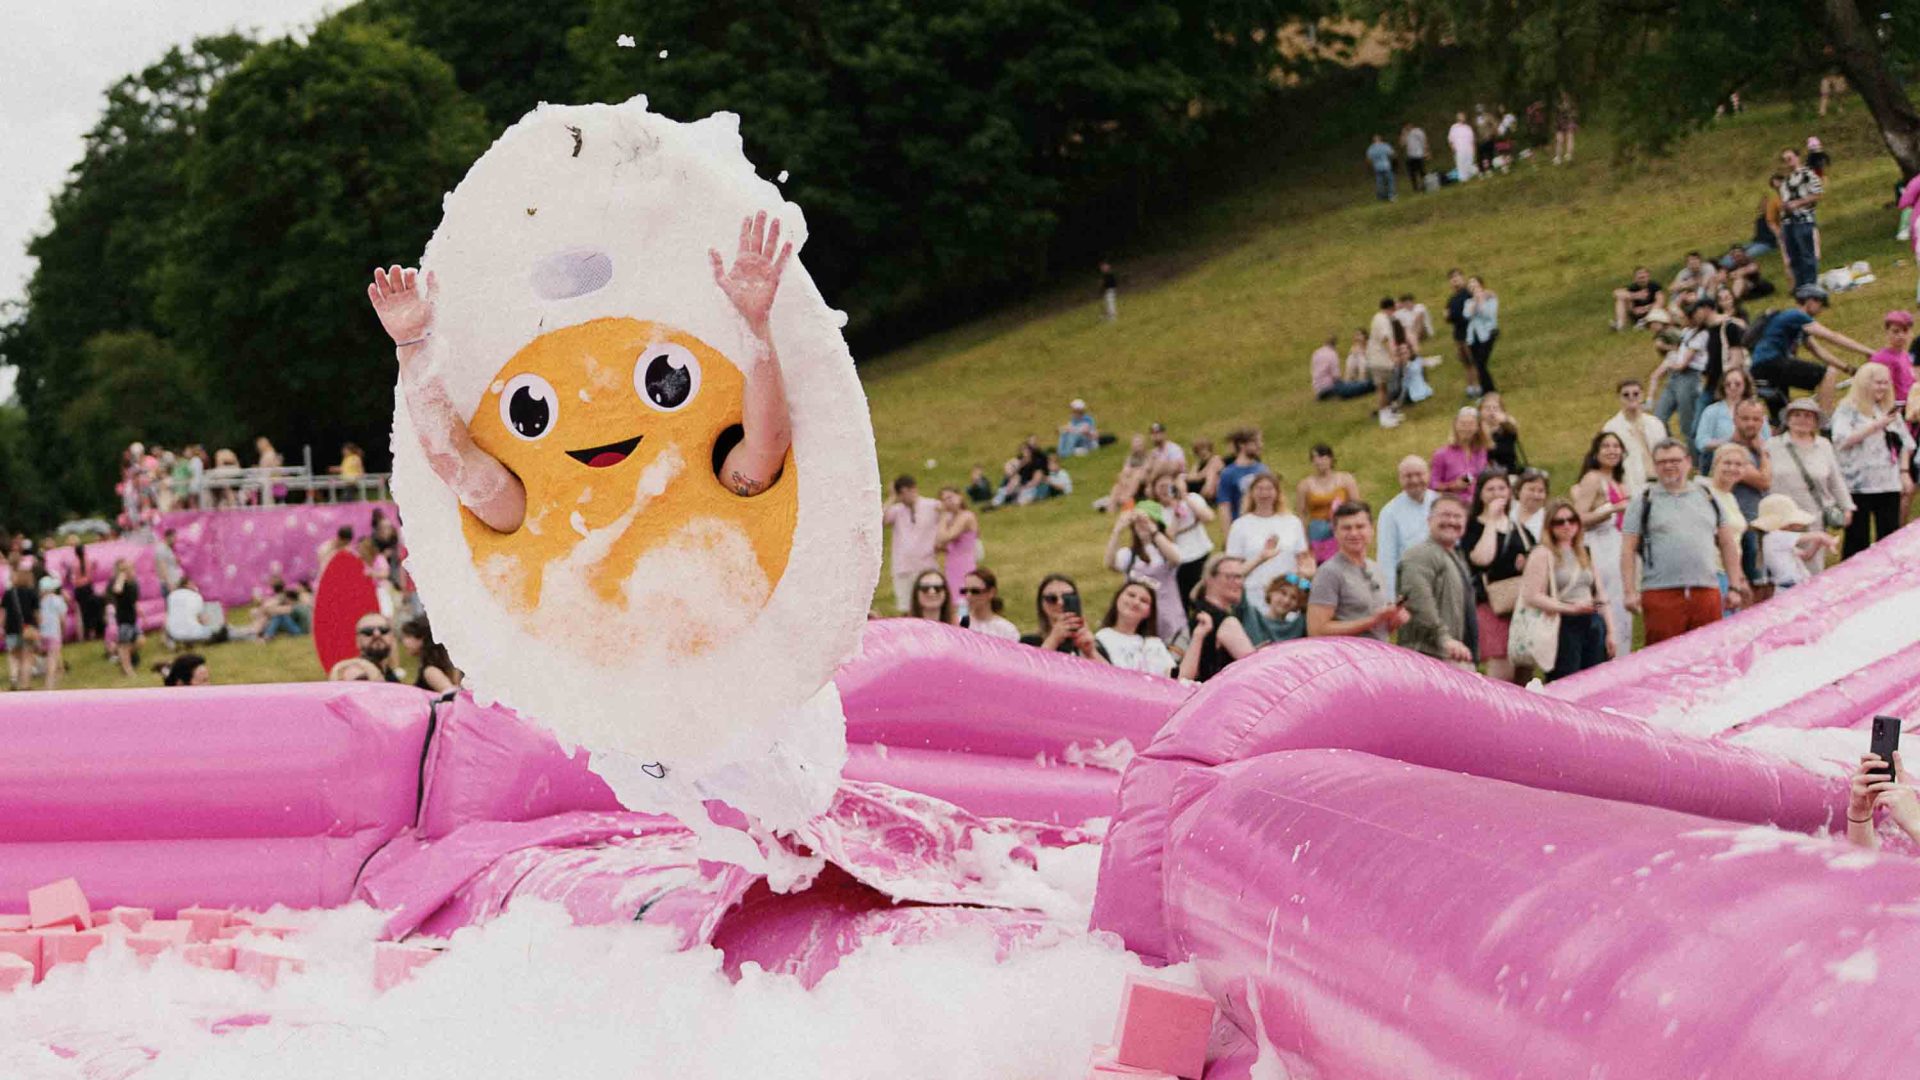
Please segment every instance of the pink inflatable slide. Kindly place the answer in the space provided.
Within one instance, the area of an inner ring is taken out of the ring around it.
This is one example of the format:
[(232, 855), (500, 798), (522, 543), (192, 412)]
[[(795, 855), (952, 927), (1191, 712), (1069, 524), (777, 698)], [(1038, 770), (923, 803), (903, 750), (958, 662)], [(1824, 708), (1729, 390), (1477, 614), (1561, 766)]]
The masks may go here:
[[(1223, 1012), (1209, 1077), (1469, 1077), (1594, 1076), (1819, 1077), (1898, 1072), (1914, 1040), (1896, 1018), (1920, 940), (1920, 863), (1855, 851), (1816, 835), (1841, 816), (1844, 782), (1750, 747), (1655, 726), (1672, 703), (1657, 684), (1696, 687), (1688, 704), (1747, 714), (1724, 731), (1822, 709), (1840, 725), (1897, 698), (1873, 689), (1889, 678), (1910, 689), (1915, 641), (1891, 640), (1787, 700), (1724, 698), (1699, 668), (1803, 648), (1816, 657), (1852, 624), (1826, 606), (1879, 603), (1864, 576), (1885, 579), (1869, 555), (1730, 623), (1542, 694), (1492, 683), (1375, 642), (1302, 642), (1260, 652), (1199, 689), (912, 621), (870, 624), (862, 656), (838, 675), (852, 745), (845, 786), (830, 813), (780, 854), (810, 868), (811, 888), (782, 894), (745, 868), (700, 860), (680, 822), (623, 811), (581, 758), (507, 712), (393, 686), (340, 685), (22, 695), (0, 700), (0, 912), (38, 883), (76, 875), (95, 904), (329, 906), (360, 898), (385, 911), (388, 936), (443, 935), (532, 897), (559, 902), (579, 922), (651, 922), (721, 949), (731, 970), (749, 961), (814, 982), (864, 940), (910, 941), (961, 922), (987, 926), (1005, 952), (1042, 944), (1062, 927), (1022, 876), (1106, 828), (1092, 922), (1155, 961), (1191, 961)], [(1905, 533), (1884, 545), (1891, 560), (1916, 541)]]

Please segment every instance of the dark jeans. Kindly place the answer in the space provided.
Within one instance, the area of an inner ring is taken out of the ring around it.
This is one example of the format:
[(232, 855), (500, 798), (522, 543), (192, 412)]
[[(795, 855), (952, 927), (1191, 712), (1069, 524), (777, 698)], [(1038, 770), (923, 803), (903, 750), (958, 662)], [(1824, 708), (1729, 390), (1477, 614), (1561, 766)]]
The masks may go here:
[(1851, 522), (1844, 530), (1842, 558), (1849, 558), (1868, 547), (1876, 540), (1886, 538), (1899, 528), (1899, 494), (1895, 492), (1880, 493), (1853, 493), (1855, 508)]
[(1372, 393), (1376, 390), (1376, 384), (1370, 381), (1352, 381), (1341, 379), (1335, 381), (1332, 385), (1316, 394), (1317, 400), (1348, 399)]
[(1816, 284), (1818, 276), (1818, 264), (1814, 249), (1814, 237), (1816, 226), (1811, 222), (1783, 223), (1782, 230), (1786, 256), (1796, 286)]
[(1558, 650), (1555, 664), (1548, 677), (1548, 681), (1556, 680), (1599, 665), (1606, 660), (1606, 633), (1604, 620), (1599, 613), (1583, 615), (1562, 615), (1560, 619)]
[(1408, 180), (1410, 185), (1416, 192), (1424, 190), (1424, 181), (1426, 173), (1426, 159), (1422, 157), (1409, 157), (1404, 160)]
[(1394, 172), (1390, 168), (1374, 170), (1374, 176), (1377, 199), (1381, 201), (1389, 201), (1394, 199), (1396, 194)]
[(1755, 586), (1762, 584), (1765, 580), (1761, 549), (1761, 534), (1755, 529), (1749, 528), (1741, 533), (1740, 542), (1741, 558), (1743, 574), (1750, 585)]
[(1486, 340), (1468, 344), (1469, 354), (1476, 373), (1479, 387), (1483, 393), (1497, 391), (1488, 366), (1493, 349), (1497, 343), (1499, 333), (1496, 329)]

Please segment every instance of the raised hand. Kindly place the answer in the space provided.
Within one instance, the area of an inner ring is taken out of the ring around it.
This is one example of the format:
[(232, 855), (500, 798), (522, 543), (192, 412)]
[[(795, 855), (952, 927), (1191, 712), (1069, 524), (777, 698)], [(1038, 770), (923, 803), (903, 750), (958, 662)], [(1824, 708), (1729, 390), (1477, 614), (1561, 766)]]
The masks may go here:
[(785, 266), (792, 252), (792, 243), (780, 244), (780, 221), (776, 218), (769, 223), (768, 215), (763, 211), (742, 221), (738, 250), (732, 270), (726, 269), (721, 253), (712, 248), (709, 253), (715, 281), (754, 331), (765, 335), (772, 304)]
[(367, 295), (384, 329), (397, 345), (422, 340), (430, 333), (434, 318), (432, 294), (436, 286), (435, 274), (428, 272), (423, 280), (416, 269), (395, 265), (385, 270), (375, 268), (373, 280), (367, 288)]

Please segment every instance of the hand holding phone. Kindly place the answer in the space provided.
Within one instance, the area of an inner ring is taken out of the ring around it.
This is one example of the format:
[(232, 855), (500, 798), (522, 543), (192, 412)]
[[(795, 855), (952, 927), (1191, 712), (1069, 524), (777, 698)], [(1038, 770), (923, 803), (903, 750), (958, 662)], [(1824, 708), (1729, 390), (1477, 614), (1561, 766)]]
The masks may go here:
[(1077, 592), (1067, 593), (1061, 602), (1064, 613), (1078, 617), (1083, 615), (1081, 599)]
[(1890, 781), (1900, 779), (1895, 775), (1894, 756), (1898, 750), (1901, 731), (1901, 719), (1889, 716), (1875, 716), (1872, 725), (1870, 752), (1886, 763), (1885, 768), (1877, 771), (1883, 773), (1885, 778)]

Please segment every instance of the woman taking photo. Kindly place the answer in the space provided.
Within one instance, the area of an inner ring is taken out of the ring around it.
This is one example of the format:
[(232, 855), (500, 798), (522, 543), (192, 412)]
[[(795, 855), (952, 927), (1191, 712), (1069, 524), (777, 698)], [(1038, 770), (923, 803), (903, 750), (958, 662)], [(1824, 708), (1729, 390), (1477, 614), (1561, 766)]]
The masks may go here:
[(1073, 580), (1066, 575), (1055, 573), (1042, 578), (1036, 593), (1036, 621), (1039, 632), (1020, 637), (1021, 643), (1047, 650), (1079, 655), (1088, 660), (1107, 662), (1107, 658), (1087, 625), (1082, 612), (1080, 594)]
[(950, 626), (954, 623), (952, 599), (944, 574), (938, 570), (924, 570), (916, 577), (907, 617), (937, 621)]
[(1174, 640), (1185, 626), (1186, 611), (1178, 588), (1179, 551), (1169, 535), (1165, 523), (1165, 508), (1157, 504), (1144, 503), (1120, 514), (1110, 534), (1105, 556), (1107, 566), (1129, 580), (1143, 582), (1155, 590), (1157, 599), (1157, 631), (1164, 640)]
[(1523, 576), (1522, 601), (1528, 606), (1559, 617), (1557, 654), (1547, 682), (1594, 667), (1615, 654), (1610, 598), (1603, 591), (1596, 568), (1597, 557), (1584, 541), (1583, 516), (1569, 500), (1558, 499), (1549, 504), (1546, 518), (1548, 535), (1535, 550)]
[(1487, 675), (1500, 681), (1525, 683), (1528, 674), (1509, 659), (1508, 640), (1510, 619), (1521, 590), (1520, 579), (1535, 540), (1509, 513), (1512, 502), (1511, 478), (1504, 472), (1490, 469), (1480, 477), (1470, 509), (1468, 524), (1460, 545), (1475, 572), (1476, 618), (1479, 636), (1479, 658), (1487, 664)]
[(1281, 493), (1280, 478), (1270, 473), (1256, 474), (1249, 482), (1242, 503), (1242, 511), (1229, 530), (1226, 547), (1227, 554), (1242, 560), (1246, 565), (1245, 594), (1255, 599), (1266, 597), (1270, 582), (1290, 572), (1310, 576), (1316, 568), (1303, 523), (1289, 511)]
[(1226, 463), (1221, 455), (1214, 452), (1213, 439), (1202, 437), (1193, 440), (1189, 449), (1189, 470), (1185, 475), (1186, 489), (1201, 498), (1211, 505), (1217, 500), (1219, 476)]
[(1014, 643), (1020, 641), (1020, 633), (1013, 623), (1002, 615), (1004, 604), (997, 591), (997, 577), (992, 570), (984, 566), (975, 566), (966, 576), (960, 592), (968, 610), (960, 618), (961, 627)]
[(1897, 406), (1891, 374), (1883, 364), (1871, 363), (1860, 366), (1847, 395), (1834, 411), (1831, 430), (1841, 471), (1856, 510), (1845, 531), (1841, 558), (1849, 558), (1900, 528), (1901, 501), (1913, 491), (1911, 466), (1915, 443)]
[(1204, 682), (1230, 663), (1251, 653), (1255, 648), (1241, 623), (1231, 613), (1244, 594), (1244, 563), (1230, 554), (1213, 559), (1193, 600), (1194, 610), (1190, 642), (1181, 660), (1179, 678)]
[[(1773, 460), (1771, 493), (1788, 495), (1799, 508), (1814, 516), (1816, 529), (1827, 531), (1851, 526), (1856, 509), (1831, 441), (1819, 434), (1821, 411), (1812, 398), (1800, 398), (1788, 403), (1784, 415), (1786, 432), (1769, 443)], [(1825, 552), (1816, 552), (1806, 562), (1808, 573), (1817, 574), (1824, 568)]]
[(1482, 424), (1479, 411), (1473, 405), (1459, 409), (1453, 421), (1450, 442), (1433, 453), (1430, 460), (1430, 488), (1438, 492), (1458, 495), (1471, 500), (1475, 478), (1485, 471), (1489, 462), (1490, 440)]
[(434, 640), (429, 621), (425, 616), (415, 616), (401, 625), (399, 637), (401, 644), (419, 662), (419, 671), (414, 681), (416, 687), (439, 693), (455, 689), (461, 685), (462, 675), (452, 662), (446, 648)]
[(1487, 392), (1478, 401), (1477, 411), (1481, 427), (1489, 441), (1487, 460), (1489, 466), (1503, 469), (1512, 476), (1517, 476), (1525, 466), (1525, 452), (1521, 446), (1517, 423), (1504, 408), (1502, 397), (1496, 392)]
[(978, 561), (980, 546), (978, 517), (968, 506), (964, 495), (957, 487), (950, 485), (941, 488), (935, 542), (944, 557), (944, 570), (951, 594), (957, 594)]
[(1201, 579), (1208, 558), (1213, 552), (1214, 542), (1207, 526), (1217, 518), (1214, 508), (1201, 494), (1189, 491), (1182, 476), (1177, 473), (1163, 473), (1151, 483), (1152, 498), (1160, 503), (1165, 510), (1168, 533), (1177, 551), (1177, 580), (1179, 596), (1188, 595)]
[(1298, 485), (1297, 494), (1306, 518), (1305, 526), (1311, 552), (1316, 561), (1325, 561), (1336, 552), (1337, 546), (1333, 536), (1332, 514), (1342, 502), (1361, 501), (1362, 495), (1357, 480), (1349, 473), (1335, 470), (1335, 456), (1331, 447), (1323, 443), (1312, 446), (1309, 456), (1311, 471)]
[(1467, 318), (1466, 341), (1470, 358), (1478, 381), (1467, 389), (1468, 396), (1473, 399), (1496, 390), (1489, 368), (1490, 359), (1499, 334), (1498, 323), (1499, 300), (1479, 276), (1471, 276), (1467, 281), (1469, 296), (1462, 308)]
[(1116, 593), (1095, 637), (1114, 666), (1161, 676), (1171, 675), (1175, 666), (1174, 658), (1157, 632), (1157, 602), (1154, 590), (1142, 582), (1128, 582)]
[(1625, 655), (1631, 651), (1632, 622), (1625, 608), (1621, 574), (1621, 528), (1629, 497), (1625, 487), (1625, 443), (1613, 432), (1602, 432), (1594, 436), (1582, 465), (1582, 474), (1571, 493), (1571, 501), (1581, 517), (1583, 540), (1592, 560), (1598, 591), (1608, 609), (1606, 619), (1612, 649), (1609, 655)]

